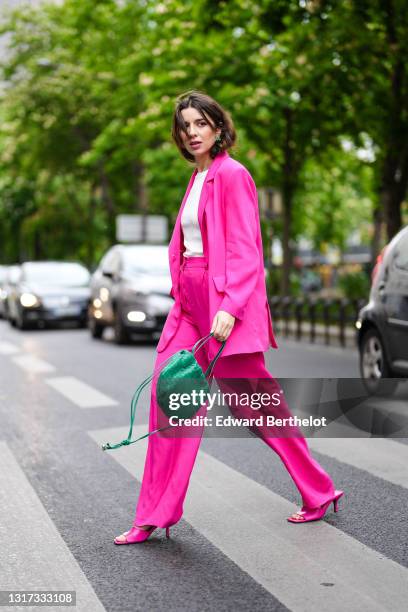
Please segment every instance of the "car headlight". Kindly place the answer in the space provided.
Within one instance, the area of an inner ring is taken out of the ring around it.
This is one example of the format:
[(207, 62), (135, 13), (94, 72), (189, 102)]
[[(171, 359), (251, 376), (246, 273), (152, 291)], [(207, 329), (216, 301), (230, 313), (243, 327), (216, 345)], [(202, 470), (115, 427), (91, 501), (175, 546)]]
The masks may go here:
[(20, 302), (23, 307), (27, 307), (28, 308), (36, 306), (38, 306), (40, 302), (39, 301), (38, 299), (34, 294), (30, 293), (23, 293), (20, 297)]
[(99, 296), (101, 301), (104, 302), (108, 301), (110, 293), (109, 294), (109, 289), (105, 287), (101, 287), (99, 291)]
[(127, 315), (128, 320), (132, 322), (142, 322), (146, 320), (146, 313), (145, 313), (141, 311), (129, 311)]

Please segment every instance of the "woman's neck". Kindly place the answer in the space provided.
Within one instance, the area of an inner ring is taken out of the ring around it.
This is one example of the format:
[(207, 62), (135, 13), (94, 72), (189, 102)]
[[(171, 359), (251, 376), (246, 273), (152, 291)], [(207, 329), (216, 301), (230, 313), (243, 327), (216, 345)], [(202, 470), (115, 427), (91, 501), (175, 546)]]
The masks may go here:
[(206, 157), (198, 159), (196, 157), (196, 168), (198, 172), (203, 172), (204, 170), (208, 170), (213, 160), (210, 156), (206, 156)]

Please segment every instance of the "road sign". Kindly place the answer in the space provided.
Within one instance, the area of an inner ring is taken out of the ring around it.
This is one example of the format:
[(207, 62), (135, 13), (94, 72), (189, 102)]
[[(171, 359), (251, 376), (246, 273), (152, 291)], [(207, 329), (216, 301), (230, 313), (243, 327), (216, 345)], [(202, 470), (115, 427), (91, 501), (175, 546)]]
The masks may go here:
[(167, 242), (168, 238), (168, 221), (166, 216), (162, 215), (133, 215), (121, 214), (116, 217), (116, 237), (119, 242), (144, 243), (161, 244)]

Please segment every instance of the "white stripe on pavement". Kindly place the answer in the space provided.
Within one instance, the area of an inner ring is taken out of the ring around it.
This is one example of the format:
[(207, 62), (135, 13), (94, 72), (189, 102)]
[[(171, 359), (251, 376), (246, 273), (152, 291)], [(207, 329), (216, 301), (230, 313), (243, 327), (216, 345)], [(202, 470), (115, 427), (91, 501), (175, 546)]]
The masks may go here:
[(6, 355), (13, 354), (20, 352), (20, 348), (13, 344), (9, 342), (5, 341), (1, 341), (0, 344), (0, 354)]
[(50, 378), (46, 379), (46, 383), (48, 384), (75, 404), (81, 408), (87, 408), (111, 406), (117, 405), (118, 402), (85, 383), (74, 377), (66, 376), (67, 377)]
[(55, 371), (56, 368), (52, 365), (45, 361), (32, 355), (23, 355), (12, 358), (12, 361), (17, 365), (27, 371), (33, 373), (49, 373)]
[(403, 487), (408, 488), (408, 445), (402, 444), (389, 439), (377, 438), (310, 438), (306, 441), (311, 449), (331, 457), (341, 462), (351, 465), (392, 483)]
[[(317, 609), (329, 609), (333, 612), (404, 609), (408, 596), (408, 570), (325, 522), (317, 522), (302, 526), (289, 524), (285, 518), (296, 509), (291, 503), (258, 483), (236, 471), (204, 452), (199, 452), (184, 507), (184, 519), (293, 612)], [(143, 471), (147, 442), (145, 438), (132, 446), (106, 452), (140, 481)], [(99, 443), (124, 439), (127, 435), (122, 428), (88, 432)], [(147, 431), (147, 425), (135, 427), (133, 434), (135, 438)]]
[(54, 590), (76, 591), (76, 610), (85, 611), (101, 612), (105, 610), (87, 579), (42, 504), (5, 441), (0, 443), (0, 540), (2, 544), (0, 560), (2, 590)]

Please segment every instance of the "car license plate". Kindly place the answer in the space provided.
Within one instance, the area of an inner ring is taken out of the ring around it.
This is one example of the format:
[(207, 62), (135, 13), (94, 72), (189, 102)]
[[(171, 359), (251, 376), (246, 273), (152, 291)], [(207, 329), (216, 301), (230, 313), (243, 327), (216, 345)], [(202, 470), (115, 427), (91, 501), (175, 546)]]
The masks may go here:
[(59, 316), (75, 316), (80, 314), (80, 307), (76, 305), (72, 305), (70, 306), (55, 308), (54, 310), (55, 314)]

